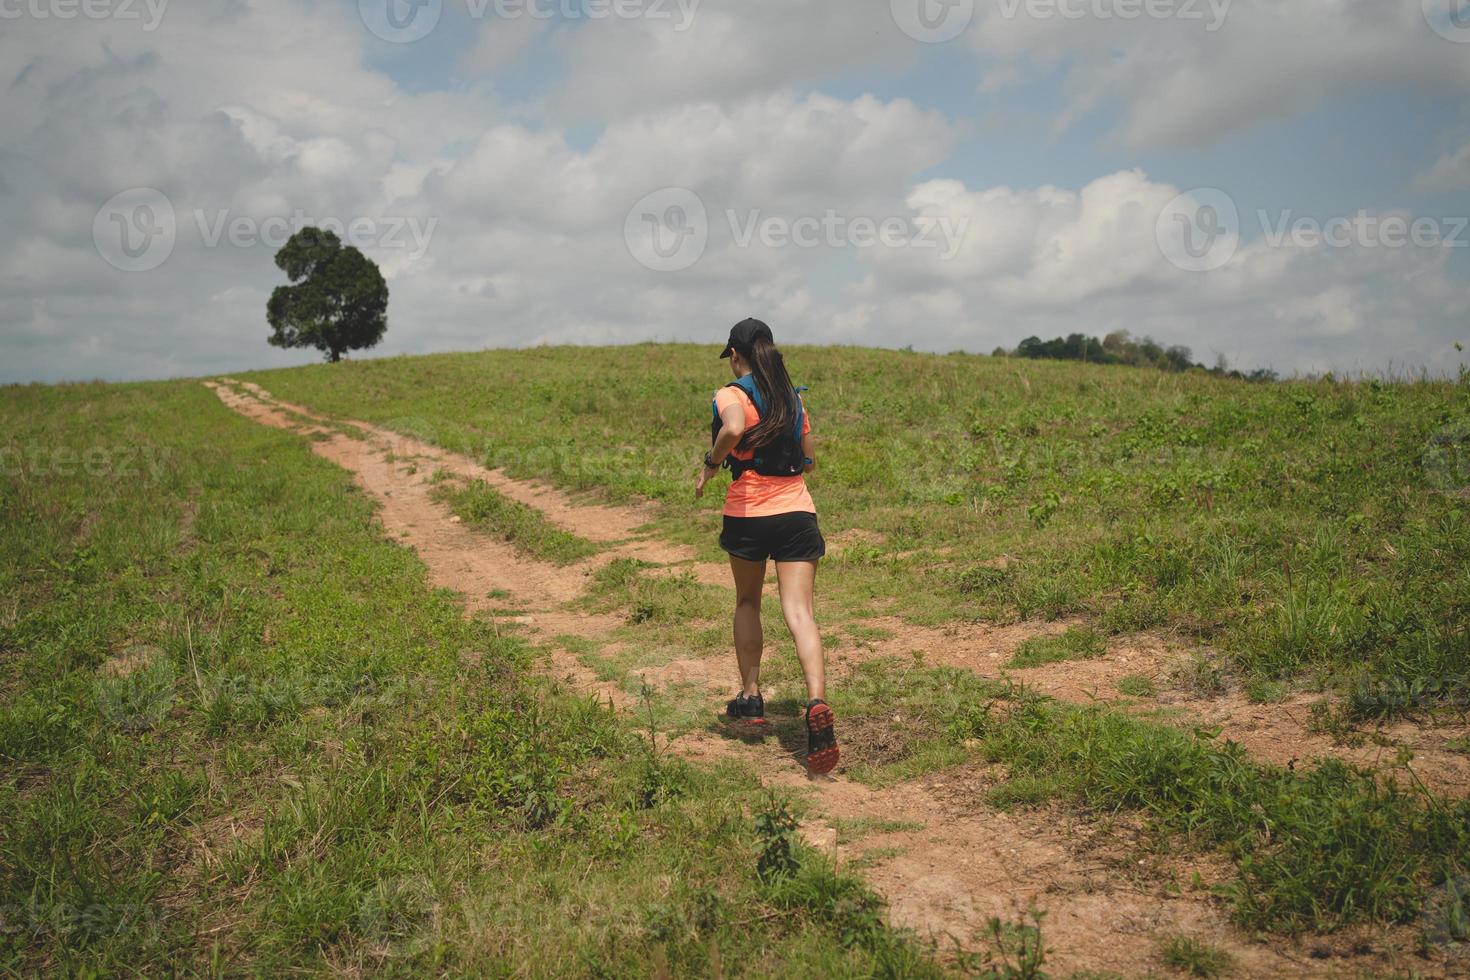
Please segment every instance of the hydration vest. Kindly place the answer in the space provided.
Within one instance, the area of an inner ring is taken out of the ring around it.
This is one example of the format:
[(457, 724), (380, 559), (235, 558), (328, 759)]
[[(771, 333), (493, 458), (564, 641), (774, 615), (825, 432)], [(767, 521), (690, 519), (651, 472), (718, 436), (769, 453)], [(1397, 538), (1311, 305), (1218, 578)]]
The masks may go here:
[[(804, 419), (804, 409), (798, 396), (798, 407), (793, 430), (754, 450), (753, 458), (746, 460), (736, 459), (732, 453), (727, 455), (722, 465), (732, 471), (732, 480), (738, 480), (746, 471), (753, 471), (761, 475), (787, 477), (800, 475), (804, 472), (806, 461), (801, 444)], [(763, 412), (764, 402), (752, 374), (730, 382), (726, 387), (737, 387), (748, 396), (755, 407), (759, 418)], [(717, 405), (712, 405), (711, 443), (715, 441), (723, 425)], [(748, 451), (748, 432), (734, 448), (743, 451)], [(806, 387), (799, 387), (793, 390), (799, 395)]]

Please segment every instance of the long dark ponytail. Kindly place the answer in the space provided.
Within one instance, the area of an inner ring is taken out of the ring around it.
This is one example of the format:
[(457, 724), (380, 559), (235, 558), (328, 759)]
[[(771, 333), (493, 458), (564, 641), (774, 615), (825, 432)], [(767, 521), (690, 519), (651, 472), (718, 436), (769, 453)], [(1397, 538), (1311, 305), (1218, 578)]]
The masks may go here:
[(793, 384), (787, 372), (782, 354), (771, 339), (758, 336), (751, 346), (749, 360), (755, 382), (765, 404), (759, 423), (747, 433), (743, 441), (748, 448), (756, 448), (770, 444), (785, 434), (793, 431), (800, 408)]

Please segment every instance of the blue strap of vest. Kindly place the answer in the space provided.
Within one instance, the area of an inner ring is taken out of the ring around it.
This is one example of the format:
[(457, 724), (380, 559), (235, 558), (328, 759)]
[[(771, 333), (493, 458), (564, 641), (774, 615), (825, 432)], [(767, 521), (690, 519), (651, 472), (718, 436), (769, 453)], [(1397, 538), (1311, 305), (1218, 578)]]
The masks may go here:
[[(763, 414), (764, 402), (752, 375), (747, 375), (731, 383), (746, 393), (756, 407), (758, 415)], [(723, 465), (731, 471), (733, 479), (738, 480), (745, 472), (756, 469), (760, 465), (758, 457), (754, 456), (748, 460), (738, 460), (732, 454), (726, 456)], [(804, 421), (804, 406), (798, 396), (798, 409), (794, 425), (794, 437), (800, 443)], [(721, 422), (717, 402), (712, 402), (712, 411), (714, 421), (717, 427)], [(793, 389), (798, 395), (807, 390), (807, 386), (801, 386)]]
[[(741, 388), (752, 401), (756, 408), (758, 415), (764, 415), (764, 400), (752, 375), (747, 375), (735, 380), (733, 384)], [(799, 442), (802, 432), (804, 417), (804, 407), (798, 397), (798, 410), (795, 421), (795, 433)], [(807, 390), (808, 386), (801, 386), (794, 389), (798, 396)], [(719, 419), (719, 412), (717, 404), (712, 404), (712, 410), (715, 418)]]

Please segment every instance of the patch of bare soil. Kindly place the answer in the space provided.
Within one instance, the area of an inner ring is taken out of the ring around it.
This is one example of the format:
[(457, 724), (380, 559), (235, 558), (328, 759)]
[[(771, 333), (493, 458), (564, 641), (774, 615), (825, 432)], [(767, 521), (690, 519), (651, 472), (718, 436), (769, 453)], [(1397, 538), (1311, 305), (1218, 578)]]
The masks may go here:
[[(1234, 956), (1239, 977), (1319, 977), (1381, 975), (1401, 967), (1408, 936), (1383, 935), (1373, 942), (1345, 944), (1332, 938), (1256, 941), (1231, 925), (1222, 903), (1208, 893), (1207, 886), (1225, 876), (1218, 856), (1176, 855), (1162, 869), (1114, 837), (1115, 828), (1058, 806), (1006, 813), (984, 804), (984, 792), (994, 778), (977, 766), (876, 789), (841, 777), (807, 779), (781, 748), (699, 730), (674, 743), (687, 758), (710, 761), (743, 757), (756, 767), (765, 783), (807, 793), (812, 804), (802, 836), (834, 857), (839, 865), (863, 857), (865, 880), (888, 901), (890, 921), (938, 941), (942, 949), (988, 949), (986, 929), (990, 916), (1016, 923), (1033, 907), (1046, 912), (1042, 929), (1048, 952), (1046, 967), (1054, 977), (1081, 971), (1112, 971), (1129, 977), (1163, 969), (1156, 955), (1160, 939), (1182, 933), (1208, 942)], [(832, 824), (862, 820), (921, 828), (868, 833), (858, 842), (844, 841)], [(1433, 964), (1414, 958), (1421, 975), (1436, 973)], [(1204, 888), (1191, 887), (1196, 872)]]
[[(1423, 723), (1406, 719), (1354, 734), (1348, 742), (1312, 729), (1310, 707), (1321, 695), (1297, 695), (1275, 704), (1256, 704), (1237, 692), (1202, 698), (1175, 689), (1174, 672), (1191, 658), (1190, 650), (1156, 634), (1139, 634), (1112, 640), (1104, 656), (1019, 669), (1005, 667), (1021, 643), (1033, 636), (1059, 633), (1072, 623), (1022, 623), (1000, 626), (977, 624), (938, 628), (918, 627), (890, 617), (863, 621), (893, 634), (886, 639), (835, 651), (831, 662), (840, 669), (879, 656), (919, 656), (924, 664), (958, 667), (986, 677), (1008, 677), (1052, 698), (1082, 704), (1120, 700), (1119, 681), (1128, 676), (1148, 677), (1160, 692), (1157, 698), (1136, 698), (1130, 709), (1143, 714), (1161, 706), (1178, 712), (1163, 719), (1190, 728), (1219, 729), (1219, 739), (1237, 742), (1257, 759), (1283, 766), (1300, 764), (1321, 758), (1335, 758), (1364, 768), (1394, 767), (1401, 749), (1413, 754), (1408, 767), (1427, 788), (1451, 796), (1470, 796), (1470, 758), (1451, 744), (1470, 735), (1470, 726), (1462, 721)], [(1406, 785), (1413, 779), (1400, 768), (1387, 773)]]
[[(1311, 705), (1324, 699), (1320, 695), (1296, 694), (1278, 703), (1256, 704), (1237, 692), (1205, 700), (1164, 692), (1158, 703), (1183, 710), (1187, 724), (1221, 729), (1221, 737), (1240, 743), (1253, 757), (1283, 766), (1303, 764), (1319, 758), (1335, 758), (1360, 767), (1379, 768), (1407, 787), (1416, 779), (1436, 792), (1452, 796), (1470, 796), (1470, 758), (1450, 744), (1470, 735), (1470, 726), (1461, 721), (1423, 724), (1407, 720), (1351, 732), (1345, 740), (1311, 729)], [(1401, 752), (1409, 754), (1406, 763), (1412, 774), (1397, 766)]]
[(126, 678), (137, 671), (147, 667), (162, 655), (157, 648), (146, 646), (134, 646), (123, 650), (99, 665), (97, 672), (99, 676), (112, 679)]
[(1064, 621), (1045, 623), (1030, 621), (1008, 624), (964, 623), (933, 628), (908, 623), (895, 615), (862, 619), (861, 626), (885, 632), (885, 638), (846, 643), (831, 653), (833, 664), (858, 663), (883, 657), (916, 657), (924, 666), (950, 666), (974, 672), (981, 675), (998, 677), (1021, 643), (1035, 636), (1061, 633), (1070, 624)]

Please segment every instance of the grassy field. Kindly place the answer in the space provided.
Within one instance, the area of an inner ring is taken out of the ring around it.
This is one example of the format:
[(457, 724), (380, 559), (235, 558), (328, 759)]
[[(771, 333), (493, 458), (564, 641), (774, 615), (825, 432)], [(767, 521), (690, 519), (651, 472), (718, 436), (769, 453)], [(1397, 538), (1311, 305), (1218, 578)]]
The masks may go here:
[(883, 926), (875, 898), (815, 856), (760, 875), (757, 857), (792, 849), (780, 809), (742, 769), (693, 769), (652, 752), (647, 739), (597, 706), (544, 685), (527, 668), (534, 651), (489, 618), (464, 619), (453, 595), (429, 589), (414, 554), (382, 539), (367, 502), (342, 471), (314, 457), (305, 442), (235, 417), (197, 383), (3, 389), (0, 405), (11, 465), (0, 484), (5, 521), (0, 650), (0, 973), (276, 975), (287, 970), (642, 975), (656, 962), (681, 975), (712, 973), (711, 963), (761, 963), (787, 973), (928, 972), (921, 948)]
[[(863, 617), (878, 599), (903, 599), (899, 612), (917, 623), (1085, 615), (1106, 633), (1169, 627), (1227, 652), (1235, 669), (1257, 677), (1329, 682), (1356, 693), (1348, 705), (1359, 715), (1389, 714), (1464, 698), (1470, 643), (1470, 383), (1305, 381), (1258, 385), (1195, 374), (971, 356), (823, 348), (791, 351), (790, 362), (811, 410), (821, 456), (814, 484), (826, 532), (862, 531), (869, 542), (843, 550), (838, 601), (844, 616)], [(659, 345), (604, 349), (586, 355), (553, 348), (323, 365), (251, 376), (287, 400), (414, 434), (522, 475), (621, 498), (644, 495), (664, 504), (660, 530), (717, 558), (706, 519), (716, 504), (693, 502), (691, 469), (703, 448), (710, 392), (727, 378), (708, 347)]]
[[(545, 653), (491, 614), (466, 617), (455, 595), (432, 589), (414, 553), (384, 540), (365, 495), (300, 439), (238, 418), (196, 382), (0, 389), (5, 563), (0, 568), (0, 971), (209, 973), (470, 971), (515, 975), (924, 974), (998, 967), (950, 957), (883, 923), (881, 905), (860, 880), (794, 841), (788, 813), (802, 802), (769, 795), (741, 765), (693, 766), (651, 748), (651, 732), (686, 729), (703, 707), (650, 691), (647, 728), (555, 687), (530, 669)], [(819, 618), (836, 643), (858, 640), (878, 613), (925, 624), (1074, 618), (1083, 624), (1021, 645), (1015, 667), (1100, 657), (1112, 635), (1162, 630), (1221, 653), (1208, 667), (1264, 700), (1296, 687), (1328, 690), (1344, 720), (1460, 713), (1470, 657), (1470, 471), (1466, 467), (1470, 383), (1247, 383), (1126, 368), (827, 348), (787, 352), (813, 417), (819, 457), (813, 487), (827, 535), (844, 543), (821, 577)], [(979, 759), (1007, 774), (981, 805), (1012, 809), (1060, 799), (1086, 813), (1142, 813), (1158, 847), (1221, 854), (1235, 875), (1217, 891), (1239, 924), (1268, 933), (1329, 932), (1351, 923), (1413, 924), (1429, 898), (1470, 872), (1470, 807), (1331, 762), (1288, 770), (1254, 762), (1237, 748), (1109, 706), (1060, 704), (1012, 683), (892, 659), (863, 663), (832, 695), (841, 718), (906, 717), (903, 745), (853, 775), (879, 785)], [(708, 397), (725, 370), (709, 348), (661, 345), (597, 350), (544, 349), (346, 363), (248, 375), (280, 397), (330, 415), (376, 423), (574, 491), (657, 501), (655, 530), (715, 560), (716, 500), (692, 501), (693, 468), (707, 436)], [(726, 591), (618, 558), (592, 575), (581, 608), (623, 615), (615, 655), (574, 636), (552, 639), (620, 682), (641, 665), (726, 644)], [(600, 551), (484, 485), (445, 482), (439, 497), (471, 527), (559, 565)], [(1228, 971), (1228, 957), (1190, 935), (1161, 940), (1160, 967), (1203, 976)]]

